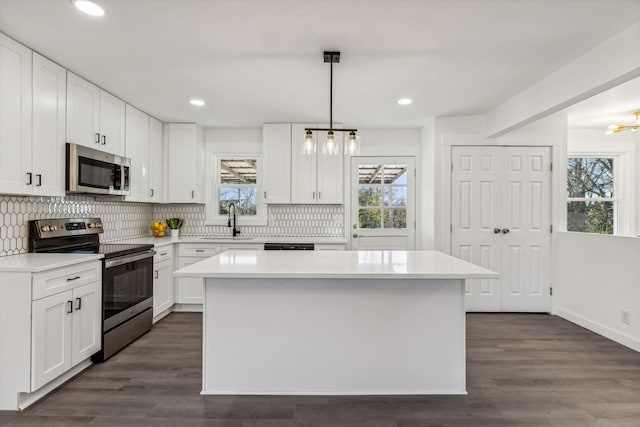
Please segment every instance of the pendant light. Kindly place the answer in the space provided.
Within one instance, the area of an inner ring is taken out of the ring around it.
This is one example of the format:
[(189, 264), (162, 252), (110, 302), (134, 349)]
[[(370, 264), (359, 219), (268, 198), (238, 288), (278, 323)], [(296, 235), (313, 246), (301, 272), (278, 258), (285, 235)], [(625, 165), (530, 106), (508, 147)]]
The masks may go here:
[(333, 63), (340, 63), (340, 52), (328, 51), (323, 52), (324, 63), (330, 63), (330, 113), (329, 128), (305, 128), (305, 133), (302, 144), (302, 150), (303, 154), (315, 154), (317, 150), (313, 132), (327, 132), (326, 138), (322, 142), (322, 153), (326, 155), (339, 155), (340, 144), (334, 132), (348, 132), (349, 134), (346, 139), (344, 147), (344, 155), (359, 155), (360, 151), (360, 137), (356, 135), (357, 129), (334, 129), (332, 118), (333, 84)]

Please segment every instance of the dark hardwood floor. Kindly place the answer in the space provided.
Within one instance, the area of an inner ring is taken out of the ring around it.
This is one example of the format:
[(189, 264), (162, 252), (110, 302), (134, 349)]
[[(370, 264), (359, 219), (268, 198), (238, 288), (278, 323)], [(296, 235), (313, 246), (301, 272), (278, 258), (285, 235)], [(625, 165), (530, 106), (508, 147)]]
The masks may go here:
[(74, 426), (79, 425), (114, 426), (267, 426), (280, 427), (301, 426), (382, 427), (439, 426), (640, 426), (640, 354), (554, 316), (530, 314), (468, 314), (467, 319), (467, 356), (468, 396), (307, 397), (201, 396), (201, 315), (189, 313), (174, 313), (156, 325), (152, 331), (104, 364), (94, 365), (24, 412), (0, 412), (0, 425)]

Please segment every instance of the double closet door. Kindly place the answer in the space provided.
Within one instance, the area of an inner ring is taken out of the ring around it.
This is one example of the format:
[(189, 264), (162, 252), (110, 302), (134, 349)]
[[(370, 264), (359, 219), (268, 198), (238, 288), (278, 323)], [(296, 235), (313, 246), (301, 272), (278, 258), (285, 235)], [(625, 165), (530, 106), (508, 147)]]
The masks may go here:
[(475, 279), (466, 281), (465, 307), (467, 311), (514, 312), (548, 312), (550, 307), (551, 193), (551, 149), (547, 147), (456, 146), (452, 148), (452, 164), (451, 249), (452, 255), (500, 273), (500, 279)]

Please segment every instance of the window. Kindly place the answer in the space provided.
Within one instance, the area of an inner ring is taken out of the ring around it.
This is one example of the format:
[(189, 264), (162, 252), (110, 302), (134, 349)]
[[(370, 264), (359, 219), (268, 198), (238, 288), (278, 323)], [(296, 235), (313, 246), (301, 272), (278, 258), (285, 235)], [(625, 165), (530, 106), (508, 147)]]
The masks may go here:
[(226, 225), (231, 203), (235, 206), (239, 224), (262, 224), (264, 215), (262, 215), (263, 208), (260, 196), (260, 157), (256, 155), (213, 155), (211, 161), (211, 169), (213, 173), (208, 174), (209, 182), (213, 181), (213, 185), (208, 186), (207, 203), (207, 224)]
[(358, 172), (358, 229), (407, 229), (407, 165), (372, 165), (359, 165)]
[(613, 157), (572, 157), (568, 158), (567, 173), (568, 195), (567, 204), (567, 230), (572, 231), (605, 234), (618, 234), (619, 189), (615, 177), (620, 174), (614, 173), (615, 162)]

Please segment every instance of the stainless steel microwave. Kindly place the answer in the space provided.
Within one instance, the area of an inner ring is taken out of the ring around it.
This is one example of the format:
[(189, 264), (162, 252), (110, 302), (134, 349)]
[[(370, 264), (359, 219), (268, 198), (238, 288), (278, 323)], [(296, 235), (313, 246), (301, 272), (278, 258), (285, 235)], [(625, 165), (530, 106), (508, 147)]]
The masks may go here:
[(130, 195), (130, 173), (131, 159), (75, 144), (66, 143), (66, 192), (80, 194), (125, 195)]

